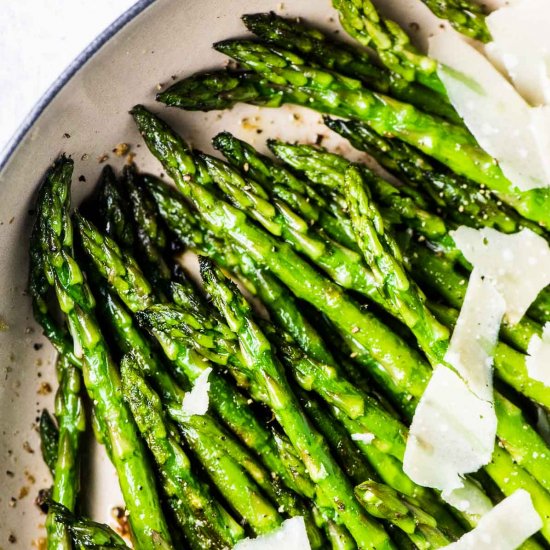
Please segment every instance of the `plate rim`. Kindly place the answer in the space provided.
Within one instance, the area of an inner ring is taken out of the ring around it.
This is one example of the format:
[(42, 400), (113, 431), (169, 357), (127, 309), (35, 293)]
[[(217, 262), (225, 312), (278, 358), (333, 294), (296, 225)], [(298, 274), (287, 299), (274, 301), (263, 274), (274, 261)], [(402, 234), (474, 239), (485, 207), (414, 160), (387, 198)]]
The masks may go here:
[(0, 172), (4, 169), (22, 141), (40, 116), (52, 101), (72, 78), (101, 47), (118, 33), (124, 27), (157, 0), (138, 0), (111, 23), (90, 42), (70, 63), (59, 75), (41, 96), (23, 119), (17, 129), (0, 152)]

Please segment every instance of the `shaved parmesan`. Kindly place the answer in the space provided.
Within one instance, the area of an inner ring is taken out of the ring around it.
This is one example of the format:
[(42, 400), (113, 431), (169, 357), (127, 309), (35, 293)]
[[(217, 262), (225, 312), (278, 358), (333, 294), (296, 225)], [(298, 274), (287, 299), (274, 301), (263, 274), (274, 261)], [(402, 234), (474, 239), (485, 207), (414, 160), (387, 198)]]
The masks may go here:
[(464, 301), (451, 340), (445, 359), (451, 365), (466, 382), (471, 391), (475, 393), (478, 398), (489, 402), (493, 401), (492, 366), (492, 358), (501, 323), (505, 310), (505, 301), (489, 279), (482, 277), (478, 267), (474, 267), (470, 277)]
[(272, 532), (253, 539), (248, 538), (238, 542), (234, 547), (234, 550), (281, 550), (282, 547), (285, 550), (309, 550), (311, 549), (307, 534), (304, 519), (300, 516), (285, 520), (279, 528)]
[(542, 521), (534, 507), (529, 493), (520, 488), (497, 505), (481, 519), (476, 527), (471, 531), (462, 536), (459, 540), (445, 547), (450, 550), (514, 550), (519, 547), (531, 536), (542, 528)]
[(550, 103), (550, 35), (548, 31), (548, 23), (550, 19), (550, 3), (546, 0), (524, 0), (512, 6), (506, 6), (491, 13), (486, 19), (487, 24), (492, 36), (493, 40), (488, 49), (491, 55), (497, 55), (517, 89), (531, 104), (536, 105)]
[(474, 515), (479, 518), (489, 512), (493, 507), (492, 502), (482, 489), (473, 482), (467, 479), (463, 479), (463, 486), (446, 492), (442, 494), (443, 499), (458, 510), (466, 513), (471, 516)]
[(366, 444), (370, 444), (374, 441), (375, 437), (375, 435), (371, 433), (356, 433), (351, 435), (352, 440), (357, 441), (359, 441)]
[(452, 104), (463, 119), (466, 125), (483, 149), (497, 160), (504, 174), (519, 190), (525, 191), (535, 188), (548, 186), (550, 182), (550, 174), (537, 146), (538, 137), (532, 126), (532, 110), (529, 105), (498, 70), (479, 52), (460, 38), (455, 32), (441, 32), (430, 40), (429, 55), (440, 62), (438, 73), (445, 87)]
[(514, 324), (518, 322), (543, 288), (550, 284), (550, 249), (545, 239), (528, 229), (524, 229), (518, 233), (507, 235), (490, 228), (485, 228), (478, 230), (462, 226), (450, 233), (457, 246), (469, 262), (475, 266), (480, 274), (490, 280), (506, 302), (506, 310), (505, 315), (510, 323)]
[(550, 323), (546, 323), (541, 337), (534, 335), (531, 339), (528, 346), (526, 361), (527, 370), (530, 377), (543, 383), (550, 388)]
[(197, 415), (203, 415), (207, 412), (209, 404), (209, 397), (208, 393), (210, 388), (210, 383), (208, 382), (208, 378), (212, 369), (207, 367), (196, 379), (193, 388), (185, 396), (182, 403), (182, 410), (183, 414), (188, 416)]
[(463, 486), (462, 475), (476, 471), (491, 460), (496, 430), (496, 417), (492, 403), (478, 398), (468, 387), (464, 380), (449, 368), (441, 365), (436, 368), (418, 405), (411, 426), (404, 457), (404, 471), (414, 481), (420, 485), (439, 489), (447, 493)]

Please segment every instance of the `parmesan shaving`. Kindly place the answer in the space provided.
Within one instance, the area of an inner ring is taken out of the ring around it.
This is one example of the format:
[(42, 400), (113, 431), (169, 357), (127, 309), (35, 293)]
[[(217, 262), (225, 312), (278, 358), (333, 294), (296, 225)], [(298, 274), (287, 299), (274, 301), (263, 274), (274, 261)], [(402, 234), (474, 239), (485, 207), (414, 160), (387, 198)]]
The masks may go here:
[(492, 357), (499, 332), (500, 326), (505, 310), (505, 303), (503, 298), (488, 279), (481, 276), (479, 268), (474, 267), (470, 277), (464, 301), (451, 340), (445, 359), (466, 382), (471, 391), (480, 399), (492, 402), (493, 398), (492, 369)]
[(479, 52), (460, 38), (455, 32), (441, 32), (430, 40), (429, 55), (440, 62), (438, 73), (445, 87), (451, 102), (481, 147), (497, 160), (505, 176), (521, 191), (548, 186), (550, 182), (550, 174), (546, 168), (546, 163), (540, 153), (537, 144), (540, 137), (537, 130), (532, 127), (532, 109), (500, 72)]
[(182, 403), (182, 411), (185, 416), (199, 415), (203, 415), (207, 412), (209, 404), (209, 397), (208, 393), (210, 388), (210, 383), (208, 382), (208, 378), (212, 369), (207, 367), (196, 379), (193, 388), (185, 396)]
[(524, 0), (512, 6), (503, 7), (493, 12), (485, 19), (494, 41), (487, 47), (491, 56), (496, 55), (506, 70), (517, 90), (533, 105), (540, 105), (550, 103), (550, 35), (548, 31), (548, 21), (550, 21), (550, 3), (546, 0)]
[(510, 323), (514, 324), (520, 321), (528, 308), (543, 288), (550, 284), (550, 249), (545, 239), (528, 229), (510, 235), (501, 233), (491, 228), (485, 228), (478, 230), (462, 226), (450, 233), (456, 244), (468, 261), (476, 267), (481, 275), (488, 278), (505, 300), (506, 304), (505, 316)]
[(307, 535), (304, 519), (300, 515), (289, 519), (285, 520), (278, 529), (268, 534), (257, 537), (253, 539), (249, 538), (240, 541), (234, 546), (234, 550), (280, 550), (284, 547), (284, 550), (311, 550), (311, 548)]
[(550, 388), (550, 323), (546, 323), (543, 330), (542, 336), (534, 335), (531, 339), (528, 346), (526, 361), (527, 371), (531, 379), (538, 380)]
[(449, 550), (514, 550), (519, 547), (531, 536), (541, 529), (542, 521), (534, 507), (529, 493), (520, 488), (497, 505), (481, 519), (476, 527), (471, 531), (462, 536), (459, 540), (444, 547)]
[(491, 460), (496, 432), (496, 417), (492, 403), (478, 398), (468, 387), (464, 380), (449, 368), (441, 365), (435, 369), (426, 389), (420, 400), (413, 418), (404, 458), (404, 471), (417, 484), (438, 489), (448, 493), (463, 486), (462, 477), (467, 473), (474, 472)]
[(480, 518), (487, 513), (493, 508), (492, 502), (482, 489), (473, 482), (467, 479), (463, 479), (463, 486), (443, 493), (442, 498), (448, 503), (453, 506), (458, 510), (466, 513), (471, 516), (473, 515)]
[(351, 439), (355, 441), (359, 441), (366, 444), (370, 444), (374, 441), (375, 437), (375, 435), (371, 433), (356, 433), (351, 435)]

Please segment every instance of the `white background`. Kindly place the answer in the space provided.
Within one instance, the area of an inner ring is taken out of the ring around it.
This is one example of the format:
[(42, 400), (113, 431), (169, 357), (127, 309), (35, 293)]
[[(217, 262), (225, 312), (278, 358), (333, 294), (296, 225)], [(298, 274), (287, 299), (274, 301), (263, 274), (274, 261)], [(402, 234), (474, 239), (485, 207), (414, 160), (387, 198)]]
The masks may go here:
[(53, 82), (82, 50), (115, 19), (134, 4), (134, 0), (33, 0), (0, 0), (0, 153), (31, 109)]

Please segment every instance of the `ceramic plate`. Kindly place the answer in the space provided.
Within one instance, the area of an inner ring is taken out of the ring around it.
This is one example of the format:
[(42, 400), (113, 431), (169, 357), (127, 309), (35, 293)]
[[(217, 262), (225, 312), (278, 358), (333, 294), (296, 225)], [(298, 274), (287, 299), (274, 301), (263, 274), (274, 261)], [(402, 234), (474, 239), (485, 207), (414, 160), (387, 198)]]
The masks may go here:
[[(28, 242), (37, 187), (47, 167), (63, 151), (74, 158), (73, 201), (76, 205), (91, 191), (105, 160), (120, 168), (125, 161), (112, 152), (118, 143), (129, 143), (139, 168), (159, 173), (159, 166), (144, 147), (127, 111), (136, 103), (142, 103), (159, 112), (199, 149), (211, 151), (210, 140), (219, 131), (227, 129), (262, 149), (268, 136), (313, 142), (319, 133), (327, 136), (326, 144), (339, 145), (336, 137), (320, 124), (318, 114), (295, 108), (272, 110), (243, 105), (224, 113), (188, 113), (166, 108), (154, 101), (155, 92), (172, 81), (196, 71), (217, 67), (225, 63), (225, 58), (210, 48), (214, 41), (245, 34), (239, 17), (242, 13), (273, 10), (281, 14), (300, 16), (343, 35), (329, 0), (294, 0), (283, 3), (272, 0), (159, 0), (153, 3), (141, 1), (93, 43), (60, 78), (23, 125), (0, 165), (0, 325), (0, 515), (0, 549), (39, 547), (45, 518), (34, 503), (38, 490), (50, 485), (51, 479), (42, 461), (36, 424), (43, 406), (52, 409), (55, 382), (54, 365), (55, 353), (32, 318), (30, 298), (26, 295)], [(84, 491), (87, 497), (87, 513), (98, 520), (112, 523), (111, 507), (123, 504), (110, 465), (102, 452), (92, 447), (85, 465), (86, 473)], [(441, 26), (417, 0), (378, 0), (381, 9), (403, 24), (420, 44)]]

